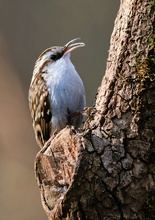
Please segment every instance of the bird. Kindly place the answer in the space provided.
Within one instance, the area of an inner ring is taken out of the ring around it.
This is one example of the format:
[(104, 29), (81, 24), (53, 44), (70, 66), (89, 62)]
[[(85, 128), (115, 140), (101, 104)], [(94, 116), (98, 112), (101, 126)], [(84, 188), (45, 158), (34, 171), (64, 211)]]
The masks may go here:
[(63, 46), (53, 46), (43, 51), (35, 63), (31, 81), (28, 93), (29, 108), (31, 114), (33, 127), (35, 134), (36, 141), (41, 149), (53, 134), (57, 133), (68, 125), (72, 125), (78, 128), (81, 124), (84, 116), (80, 115), (76, 120), (72, 120), (72, 115), (78, 111), (82, 111), (86, 105), (86, 97), (84, 85), (82, 80), (76, 70), (70, 58), (71, 51), (86, 45), (82, 42), (76, 42), (81, 38), (75, 38)]

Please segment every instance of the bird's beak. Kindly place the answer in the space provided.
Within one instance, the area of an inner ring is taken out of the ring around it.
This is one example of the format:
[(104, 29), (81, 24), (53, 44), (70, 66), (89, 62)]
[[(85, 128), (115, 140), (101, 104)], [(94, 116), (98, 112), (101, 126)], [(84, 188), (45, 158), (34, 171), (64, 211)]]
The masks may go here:
[(78, 43), (73, 43), (81, 38), (76, 38), (72, 40), (67, 43), (63, 48), (63, 54), (65, 54), (65, 55), (69, 53), (77, 48), (85, 46), (86, 45), (82, 42), (76, 42)]

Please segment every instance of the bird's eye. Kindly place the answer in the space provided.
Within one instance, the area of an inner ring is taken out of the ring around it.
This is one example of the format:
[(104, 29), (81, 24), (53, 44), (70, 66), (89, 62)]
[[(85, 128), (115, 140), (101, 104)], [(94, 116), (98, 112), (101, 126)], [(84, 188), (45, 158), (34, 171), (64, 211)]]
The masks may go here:
[(58, 58), (58, 55), (54, 54), (53, 53), (50, 57), (50, 59), (54, 60), (55, 62)]

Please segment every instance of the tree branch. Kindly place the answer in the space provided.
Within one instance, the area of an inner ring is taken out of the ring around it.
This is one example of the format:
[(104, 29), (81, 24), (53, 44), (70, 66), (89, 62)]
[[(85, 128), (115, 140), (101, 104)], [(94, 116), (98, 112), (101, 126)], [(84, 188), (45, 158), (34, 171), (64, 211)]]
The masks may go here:
[(37, 182), (40, 188), (42, 203), (49, 219), (91, 219), (95, 220), (102, 219), (142, 219), (155, 215), (153, 200), (155, 184), (155, 166), (154, 162), (155, 154), (155, 146), (154, 142), (155, 132), (155, 101), (154, 97), (155, 91), (155, 34), (154, 30), (155, 18), (154, 8), (155, 2), (148, 0), (143, 1), (139, 0), (122, 0), (111, 39), (109, 55), (107, 62), (107, 69), (96, 98), (95, 111), (91, 111), (89, 116), (84, 125), (83, 130), (79, 131), (68, 127), (63, 130), (53, 138), (51, 138), (44, 148), (39, 152), (36, 158), (35, 169)]

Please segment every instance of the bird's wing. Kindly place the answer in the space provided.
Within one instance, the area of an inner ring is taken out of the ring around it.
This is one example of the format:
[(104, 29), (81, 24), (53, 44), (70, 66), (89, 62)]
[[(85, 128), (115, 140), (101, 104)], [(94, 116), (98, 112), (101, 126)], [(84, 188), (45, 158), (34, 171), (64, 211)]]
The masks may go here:
[(35, 79), (31, 84), (29, 91), (29, 105), (31, 113), (31, 116), (33, 121), (33, 125), (37, 142), (41, 148), (43, 147), (46, 141), (50, 138), (51, 128), (51, 120), (52, 116), (50, 102), (49, 96), (49, 92), (46, 87), (45, 83), (42, 77), (40, 76), (39, 76), (35, 78)]

